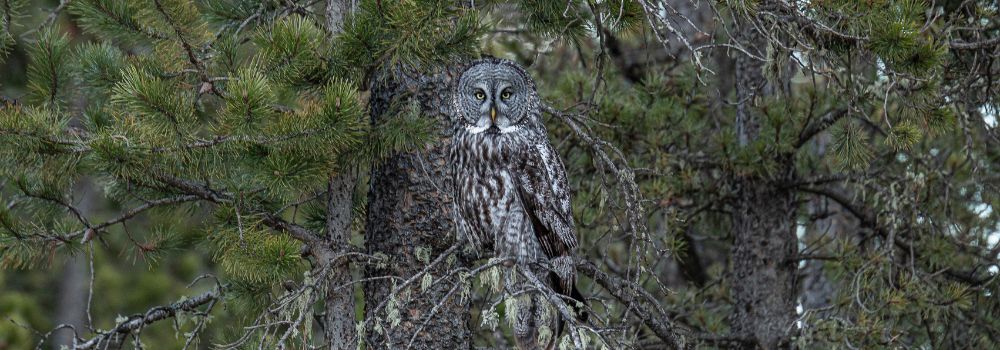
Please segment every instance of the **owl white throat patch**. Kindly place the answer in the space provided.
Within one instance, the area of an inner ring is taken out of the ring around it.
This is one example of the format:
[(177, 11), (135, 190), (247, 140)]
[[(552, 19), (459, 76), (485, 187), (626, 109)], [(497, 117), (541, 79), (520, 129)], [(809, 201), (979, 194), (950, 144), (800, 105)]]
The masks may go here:
[(513, 125), (502, 127), (490, 125), (486, 126), (470, 125), (465, 126), (466, 131), (472, 134), (478, 134), (484, 132), (488, 130), (492, 127), (496, 127), (499, 131), (500, 134), (506, 134), (515, 131), (519, 129), (519, 125)]

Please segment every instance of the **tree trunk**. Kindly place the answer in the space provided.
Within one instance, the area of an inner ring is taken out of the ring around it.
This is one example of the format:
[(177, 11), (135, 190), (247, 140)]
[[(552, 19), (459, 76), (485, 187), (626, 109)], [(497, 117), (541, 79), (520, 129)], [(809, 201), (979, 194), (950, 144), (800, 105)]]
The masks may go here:
[[(330, 267), (330, 274), (324, 299), (325, 310), (324, 325), (324, 340), (329, 345), (331, 350), (352, 350), (356, 348), (357, 339), (354, 289), (352, 283), (352, 276), (350, 266), (346, 258), (336, 262), (338, 256), (344, 254), (350, 243), (354, 191), (358, 178), (356, 171), (346, 164), (340, 172), (331, 176), (328, 183), (326, 214), (326, 233), (332, 249), (322, 248), (318, 257), (321, 265), (335, 264)], [(345, 17), (353, 11), (353, 0), (328, 0), (326, 12), (326, 26), (332, 36), (341, 32)]]
[[(390, 261), (381, 266), (368, 266), (366, 276), (369, 280), (365, 283), (366, 316), (386, 325), (381, 333), (376, 329), (368, 329), (368, 343), (371, 349), (406, 349), (412, 343), (412, 349), (469, 349), (471, 334), (468, 324), (470, 314), (468, 298), (460, 298), (462, 288), (452, 275), (448, 281), (441, 281), (453, 267), (443, 262), (435, 265), (429, 271), (434, 283), (424, 292), (418, 282), (397, 294), (392, 293), (393, 288), (421, 272), (456, 242), (452, 212), (451, 182), (447, 180), (446, 147), (450, 133), (451, 116), (449, 88), (455, 73), (429, 76), (401, 77), (372, 89), (371, 110), (373, 122), (378, 123), (394, 114), (389, 105), (399, 104), (405, 95), (419, 102), (422, 117), (435, 119), (440, 127), (440, 138), (421, 149), (393, 156), (372, 170), (365, 241), (368, 254), (385, 254)], [(391, 318), (386, 311), (377, 309), (380, 304), (390, 299), (395, 300), (398, 307), (398, 324), (393, 327)], [(397, 276), (398, 280), (385, 279), (384, 276)], [(465, 264), (460, 258), (458, 264)]]
[(357, 0), (328, 0), (325, 12), (326, 22), (328, 31), (333, 34), (340, 33), (342, 30), (344, 19), (347, 15), (351, 14), (355, 11), (357, 4)]
[[(84, 246), (82, 252), (68, 259), (60, 276), (58, 296), (58, 307), (55, 319), (56, 324), (64, 324), (73, 325), (81, 336), (87, 334), (88, 328), (92, 326), (87, 318), (88, 306), (88, 298), (90, 297), (91, 259), (90, 247)], [(98, 204), (100, 194), (94, 192), (94, 183), (87, 178), (77, 184), (74, 191), (78, 194), (80, 199), (76, 209), (89, 215)], [(74, 333), (69, 329), (63, 329), (53, 334), (52, 349), (59, 349), (63, 346), (72, 348)]]
[[(732, 292), (734, 307), (730, 320), (733, 334), (748, 341), (743, 343), (744, 348), (776, 349), (789, 347), (788, 338), (794, 332), (795, 306), (798, 290), (794, 257), (797, 251), (796, 216), (797, 209), (795, 192), (781, 187), (796, 178), (789, 159), (776, 159), (782, 167), (777, 178), (763, 178), (757, 175), (734, 174), (736, 197), (732, 204), (732, 234), (734, 239), (731, 253), (732, 265)], [(737, 105), (736, 112), (736, 133), (740, 147), (746, 146), (758, 139), (760, 126), (759, 113), (753, 108), (757, 97), (773, 93), (762, 73), (763, 61), (739, 52), (735, 60)], [(751, 23), (742, 21), (736, 39), (743, 48), (757, 57), (766, 57), (766, 41)]]
[(794, 192), (778, 188), (767, 181), (751, 178), (738, 179), (738, 197), (734, 203), (732, 218), (734, 240), (732, 250), (732, 291), (734, 303), (731, 325), (734, 334), (749, 341), (745, 348), (774, 349), (788, 347), (787, 338), (794, 329), (796, 290), (796, 264), (793, 260), (797, 247), (795, 218), (796, 210)]
[[(744, 53), (735, 53), (736, 85), (736, 132), (739, 144), (742, 148), (755, 140), (759, 133), (759, 121), (753, 108), (757, 96), (767, 92), (765, 88), (766, 82), (763, 76), (763, 62)], [(736, 36), (737, 41), (747, 51), (759, 57), (765, 57), (763, 49), (767, 44), (762, 35), (752, 25), (744, 24)]]
[[(354, 288), (351, 284), (352, 278), (350, 267), (345, 258), (331, 267), (325, 298), (324, 338), (333, 350), (352, 350), (356, 348), (356, 324)], [(326, 220), (328, 237), (333, 244), (333, 250), (323, 250), (327, 256), (321, 256), (320, 260), (328, 264), (336, 261), (338, 255), (343, 254), (350, 241), (352, 219), (353, 195), (357, 179), (356, 173), (350, 168), (330, 177), (328, 189)]]
[[(73, 325), (81, 334), (87, 331), (85, 315), (87, 305), (89, 272), (89, 256), (85, 252), (68, 259), (60, 278), (59, 287), (58, 308), (55, 318), (56, 324), (66, 324)], [(59, 349), (63, 346), (72, 347), (74, 333), (69, 329), (63, 329), (53, 334), (52, 349)]]

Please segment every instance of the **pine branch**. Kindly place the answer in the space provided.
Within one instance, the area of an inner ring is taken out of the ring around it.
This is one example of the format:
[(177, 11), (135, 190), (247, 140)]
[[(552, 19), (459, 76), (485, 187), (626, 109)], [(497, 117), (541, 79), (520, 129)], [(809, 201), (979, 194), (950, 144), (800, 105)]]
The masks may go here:
[(627, 159), (622, 151), (613, 145), (593, 135), (589, 127), (578, 122), (582, 116), (570, 114), (559, 110), (544, 102), (541, 107), (544, 112), (559, 118), (585, 143), (591, 148), (591, 152), (613, 173), (618, 181), (619, 190), (624, 198), (628, 220), (628, 226), (627, 233), (643, 238), (648, 232), (645, 222), (644, 209), (641, 204), (642, 195), (635, 181), (635, 172), (625, 163), (619, 166), (604, 149), (608, 149), (619, 159)]
[(51, 29), (42, 32), (36, 44), (30, 48), (29, 53), (32, 59), (28, 67), (29, 86), (33, 100), (44, 103), (52, 107), (66, 103), (59, 98), (65, 95), (65, 86), (68, 81), (67, 67), (66, 62), (69, 55), (69, 39), (65, 34), (59, 33)]
[(179, 313), (195, 311), (200, 306), (214, 302), (221, 298), (221, 291), (210, 291), (186, 300), (176, 302), (170, 305), (154, 307), (142, 315), (135, 315), (130, 317), (126, 320), (117, 324), (110, 330), (100, 334), (78, 345), (74, 349), (84, 350), (96, 348), (102, 344), (106, 344), (119, 337), (141, 329), (146, 326), (168, 318), (173, 317)]
[(174, 32), (177, 38), (181, 43), (190, 63), (194, 66), (197, 71), (202, 82), (209, 84), (213, 91), (217, 92), (214, 87), (209, 78), (204, 64), (195, 53), (193, 47), (186, 38), (182, 30), (176, 22), (167, 12), (164, 8), (161, 0), (154, 0), (154, 3), (157, 10), (164, 18), (170, 27)]
[(59, 5), (49, 13), (45, 20), (33, 31), (41, 31), (43, 28), (52, 24), (63, 10), (73, 1), (71, 0), (61, 0)]
[(195, 195), (205, 200), (218, 204), (225, 204), (232, 202), (232, 196), (223, 192), (218, 191), (209, 187), (208, 185), (204, 185), (183, 179), (164, 174), (154, 174), (154, 178), (158, 181), (170, 186), (174, 189), (190, 194)]
[[(584, 345), (578, 330), (581, 326), (577, 320), (573, 312), (563, 299), (565, 297), (557, 293), (550, 287), (538, 279), (530, 270), (518, 268), (517, 271), (541, 294), (557, 309), (562, 316), (561, 321), (568, 325), (570, 338), (577, 349), (583, 349)], [(684, 349), (679, 347), (678, 349)]]
[(877, 222), (877, 218), (874, 213), (858, 204), (843, 194), (821, 187), (813, 187), (803, 186), (797, 188), (801, 191), (818, 195), (831, 199), (861, 221), (862, 225), (877, 231), (883, 236), (889, 236), (884, 228), (880, 227)]
[[(143, 26), (137, 21), (129, 16), (134, 15), (134, 13), (121, 13), (116, 11), (116, 9), (108, 6), (109, 4), (101, 0), (81, 0), (74, 4), (71, 11), (82, 17), (80, 23), (83, 28), (88, 30), (99, 31), (106, 33), (110, 33), (113, 31), (102, 31), (99, 27), (103, 24), (109, 24), (98, 21), (93, 21), (95, 18), (88, 16), (102, 16), (109, 20), (111, 25), (112, 24), (136, 34), (140, 34), (156, 40), (166, 40), (166, 36)], [(115, 37), (121, 37), (121, 34), (111, 34)]]
[[(147, 210), (166, 205), (193, 201), (201, 198), (193, 195), (183, 195), (181, 196), (171, 197), (148, 201), (144, 204), (128, 210), (116, 218), (96, 225), (90, 228), (74, 232), (64, 237), (67, 240), (71, 240), (81, 235), (85, 234), (88, 230), (92, 230), (94, 235), (98, 233), (102, 230), (113, 225), (126, 221)], [(93, 238), (88, 234), (83, 239), (83, 243)]]
[[(818, 195), (831, 199), (845, 209), (859, 220), (863, 227), (867, 227), (871, 229), (881, 238), (904, 252), (915, 252), (914, 243), (895, 236), (896, 234), (883, 226), (878, 224), (876, 214), (861, 204), (855, 202), (846, 196), (828, 188), (816, 187), (798, 187), (801, 191)], [(975, 286), (982, 286), (997, 276), (990, 276), (979, 278), (975, 275), (975, 270), (971, 271), (963, 271), (952, 268), (946, 268), (943, 271), (947, 277)], [(996, 261), (996, 258), (986, 258), (991, 260)], [(965, 247), (968, 249), (972, 247)]]
[(685, 350), (694, 348), (694, 344), (691, 340), (690, 331), (670, 319), (657, 300), (643, 288), (631, 282), (605, 272), (587, 259), (578, 258), (576, 262), (577, 269), (600, 285), (609, 293), (625, 305), (641, 319), (645, 325), (664, 341), (669, 343), (675, 349)]
[[(763, 9), (762, 14), (768, 14), (781, 21), (791, 22), (796, 24), (807, 34), (815, 40), (824, 41), (824, 39), (835, 38), (838, 40), (856, 43), (867, 41), (869, 37), (853, 35), (836, 30), (825, 24), (820, 21), (810, 18), (792, 6), (783, 2), (777, 1), (772, 2), (768, 2), (767, 6)], [(772, 10), (777, 12), (768, 12)]]
[[(450, 247), (440, 254), (437, 258), (426, 265), (420, 272), (416, 273), (408, 279), (395, 286), (389, 293), (390, 298), (384, 299), (368, 312), (372, 314), (377, 314), (384, 309), (389, 301), (412, 284), (421, 279), (425, 275), (430, 275), (432, 269), (441, 264), (447, 261), (447, 257), (459, 251), (467, 242), (463, 239), (459, 239)], [(369, 330), (373, 323), (378, 321), (373, 317), (365, 318), (364, 328)], [(496, 262), (489, 265), (496, 265), (500, 262)]]
[(10, 0), (4, 0), (3, 3), (3, 17), (0, 21), (2, 25), (3, 34), (9, 34), (13, 15), (13, 7)]
[(270, 212), (257, 212), (257, 214), (262, 216), (264, 224), (276, 230), (287, 232), (293, 237), (305, 243), (313, 246), (324, 245), (329, 245), (324, 240), (305, 228), (296, 224), (287, 221)]
[[(7, 135), (24, 137), (35, 138), (41, 141), (70, 147), (73, 153), (80, 153), (89, 151), (91, 149), (85, 143), (71, 140), (65, 140), (52, 137), (35, 132), (2, 128), (0, 128), (0, 135)], [(83, 130), (76, 129), (72, 129), (68, 131), (70, 134), (80, 132)]]
[(52, 197), (39, 193), (33, 193), (26, 188), (21, 186), (20, 190), (28, 197), (40, 199), (54, 203), (65, 208), (75, 216), (80, 222), (82, 224), (89, 229), (91, 225), (82, 212), (71, 203), (62, 198)]
[(973, 50), (986, 48), (995, 46), (1000, 45), (1000, 37), (997, 37), (977, 42), (952, 41), (948, 44), (951, 48), (963, 50)]
[[(225, 204), (233, 202), (233, 196), (225, 192), (213, 189), (207, 185), (200, 184), (192, 181), (174, 177), (164, 174), (154, 174), (156, 180), (172, 188), (216, 204)], [(296, 224), (287, 221), (273, 213), (262, 210), (252, 210), (251, 214), (260, 216), (264, 224), (273, 229), (287, 233), (294, 238), (313, 247), (325, 246), (329, 245), (322, 238), (305, 228)]]
[(800, 134), (798, 140), (793, 147), (796, 149), (800, 148), (816, 135), (824, 131), (847, 114), (847, 108), (839, 108), (828, 112), (820, 119), (804, 128)]
[(195, 148), (209, 148), (229, 142), (246, 142), (267, 145), (304, 138), (331, 131), (332, 127), (323, 127), (325, 128), (310, 129), (283, 134), (280, 134), (267, 137), (256, 137), (244, 135), (218, 135), (210, 139), (206, 139), (198, 140), (182, 146), (174, 147), (157, 147), (150, 149), (154, 153), (158, 153), (192, 149)]

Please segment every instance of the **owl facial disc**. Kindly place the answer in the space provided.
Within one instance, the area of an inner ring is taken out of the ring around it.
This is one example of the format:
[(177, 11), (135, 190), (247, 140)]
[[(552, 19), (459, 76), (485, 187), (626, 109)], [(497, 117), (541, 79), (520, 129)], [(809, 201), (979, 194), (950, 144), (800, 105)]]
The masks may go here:
[(498, 59), (484, 59), (471, 65), (461, 76), (455, 90), (455, 104), (463, 127), (470, 133), (504, 134), (516, 131), (528, 121), (529, 112), (536, 98), (534, 87), (524, 70), (509, 61)]

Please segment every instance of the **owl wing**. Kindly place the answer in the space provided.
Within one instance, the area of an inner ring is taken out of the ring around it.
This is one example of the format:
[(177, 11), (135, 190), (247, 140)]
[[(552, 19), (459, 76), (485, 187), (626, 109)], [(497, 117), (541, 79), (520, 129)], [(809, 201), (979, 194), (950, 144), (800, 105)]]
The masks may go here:
[(564, 165), (548, 141), (544, 140), (533, 147), (527, 147), (522, 157), (521, 169), (516, 173), (519, 197), (532, 224), (536, 236), (543, 250), (548, 257), (556, 257), (570, 254), (577, 245), (577, 239), (571, 209), (568, 184)]
[(465, 212), (457, 206), (455, 206), (456, 213), (453, 213), (458, 237), (466, 239), (473, 247), (477, 255), (481, 255), (488, 251), (492, 250), (493, 243), (490, 237), (484, 237), (475, 226), (474, 228), (464, 217)]

